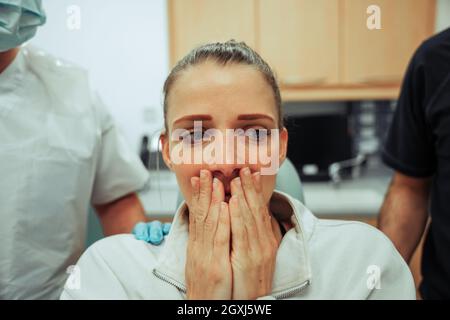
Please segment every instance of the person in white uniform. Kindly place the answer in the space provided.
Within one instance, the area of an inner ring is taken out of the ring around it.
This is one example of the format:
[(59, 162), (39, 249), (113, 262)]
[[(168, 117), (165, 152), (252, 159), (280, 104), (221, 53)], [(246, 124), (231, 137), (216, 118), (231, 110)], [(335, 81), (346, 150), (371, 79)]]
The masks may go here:
[[(165, 131), (161, 136), (164, 161), (176, 176), (180, 190), (186, 200), (177, 210), (170, 234), (159, 248), (128, 235), (112, 236), (99, 241), (87, 249), (77, 264), (81, 277), (67, 280), (72, 283), (78, 280), (78, 286), (66, 287), (60, 299), (353, 299), (415, 299), (415, 291), (413, 279), (409, 268), (388, 238), (375, 228), (359, 222), (317, 219), (299, 200), (275, 190), (276, 173), (262, 173), (276, 161), (283, 162), (286, 157), (288, 133), (283, 124), (280, 91), (270, 67), (256, 52), (243, 43), (230, 41), (203, 45), (193, 50), (174, 67), (164, 84), (164, 101)], [(263, 147), (270, 143), (270, 162), (251, 161), (245, 156), (255, 145)], [(228, 145), (217, 135), (211, 135), (237, 129), (245, 130), (245, 140)], [(230, 161), (223, 162), (204, 157), (211, 153), (221, 154), (224, 148)], [(202, 161), (189, 162), (195, 153), (202, 155)]]
[(68, 276), (67, 268), (75, 263), (84, 249), (89, 204), (95, 206), (105, 235), (131, 232), (136, 223), (146, 221), (143, 209), (135, 192), (144, 186), (148, 178), (148, 174), (137, 155), (130, 151), (109, 113), (98, 97), (91, 92), (86, 72), (79, 68), (29, 46), (19, 46), (34, 35), (38, 26), (45, 22), (45, 15), (40, 0), (0, 0), (0, 299), (57, 299)]

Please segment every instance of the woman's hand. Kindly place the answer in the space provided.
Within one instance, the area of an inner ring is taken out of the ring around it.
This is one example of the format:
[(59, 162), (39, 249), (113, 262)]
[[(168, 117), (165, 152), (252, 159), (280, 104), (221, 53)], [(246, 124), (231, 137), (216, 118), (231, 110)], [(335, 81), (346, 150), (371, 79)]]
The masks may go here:
[(200, 176), (191, 178), (193, 193), (189, 215), (189, 235), (186, 266), (187, 299), (222, 299), (227, 300), (231, 299), (232, 289), (232, 273), (230, 259), (230, 220), (228, 206), (224, 199), (224, 188), (221, 182), (215, 178), (212, 184), (210, 171), (202, 170)]
[(245, 168), (240, 171), (240, 178), (235, 178), (231, 184), (231, 190), (232, 196), (230, 199), (229, 207), (231, 222), (231, 240), (232, 244), (231, 259), (231, 263), (233, 275), (233, 280), (232, 299), (253, 299), (270, 294), (271, 291), (277, 251), (280, 241), (273, 228), (272, 218), (263, 199), (259, 172), (252, 175), (249, 168)]

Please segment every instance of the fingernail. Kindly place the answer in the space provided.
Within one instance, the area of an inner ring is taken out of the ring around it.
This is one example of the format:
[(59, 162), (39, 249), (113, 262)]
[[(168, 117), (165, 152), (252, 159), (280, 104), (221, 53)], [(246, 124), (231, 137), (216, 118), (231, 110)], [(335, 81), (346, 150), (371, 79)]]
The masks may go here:
[(261, 182), (260, 181), (260, 173), (258, 172), (256, 172), (253, 174), (257, 183)]
[(250, 174), (250, 169), (247, 167), (243, 169), (243, 171), (244, 175), (249, 176)]
[(234, 180), (237, 186), (240, 186), (241, 184), (240, 178), (235, 178)]
[(200, 173), (200, 177), (202, 178), (206, 178), (207, 176), (207, 171), (205, 170), (201, 170)]
[(219, 179), (215, 178), (213, 180), (213, 189), (216, 190), (217, 190), (218, 186), (218, 180)]
[(191, 185), (194, 189), (196, 186), (195, 177), (191, 177), (190, 182), (191, 180)]

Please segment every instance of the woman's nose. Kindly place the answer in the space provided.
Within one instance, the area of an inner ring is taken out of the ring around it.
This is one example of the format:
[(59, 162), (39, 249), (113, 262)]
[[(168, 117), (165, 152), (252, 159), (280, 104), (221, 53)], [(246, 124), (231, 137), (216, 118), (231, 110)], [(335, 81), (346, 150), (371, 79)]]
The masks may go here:
[(219, 179), (222, 183), (224, 187), (224, 190), (226, 194), (230, 194), (231, 192), (231, 181), (235, 178), (239, 176), (240, 169), (241, 167), (240, 166), (232, 165), (221, 165), (219, 166), (213, 166), (208, 169), (211, 171), (213, 177)]

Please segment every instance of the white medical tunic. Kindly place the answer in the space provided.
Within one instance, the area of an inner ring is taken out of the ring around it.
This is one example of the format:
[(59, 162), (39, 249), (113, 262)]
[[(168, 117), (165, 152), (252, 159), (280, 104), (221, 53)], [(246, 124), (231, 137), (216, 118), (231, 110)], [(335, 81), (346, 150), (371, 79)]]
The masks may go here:
[(137, 155), (130, 151), (110, 116), (98, 98), (92, 95), (86, 74), (83, 70), (48, 55), (32, 47), (22, 47), (14, 61), (0, 75), (0, 299), (58, 299), (68, 275), (67, 268), (76, 262), (84, 249), (89, 204), (104, 204), (144, 187), (149, 174), (142, 165)]

